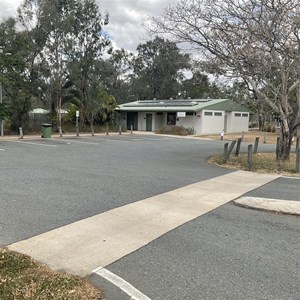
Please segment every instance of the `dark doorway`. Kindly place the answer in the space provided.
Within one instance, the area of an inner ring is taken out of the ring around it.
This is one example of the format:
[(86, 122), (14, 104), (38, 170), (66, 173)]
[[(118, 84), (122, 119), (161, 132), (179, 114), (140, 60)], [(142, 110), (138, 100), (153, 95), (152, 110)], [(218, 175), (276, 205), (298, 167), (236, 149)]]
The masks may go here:
[(133, 130), (138, 130), (138, 113), (136, 112), (127, 112), (127, 129), (129, 130), (131, 129), (131, 125), (133, 126)]

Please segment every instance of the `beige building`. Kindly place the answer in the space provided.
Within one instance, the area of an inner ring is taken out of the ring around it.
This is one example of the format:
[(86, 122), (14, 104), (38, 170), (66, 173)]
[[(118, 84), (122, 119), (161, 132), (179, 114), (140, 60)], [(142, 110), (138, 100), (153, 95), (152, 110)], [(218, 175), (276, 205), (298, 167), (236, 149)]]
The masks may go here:
[(143, 100), (119, 105), (117, 109), (120, 113), (121, 117), (121, 125), (129, 129), (133, 126), (133, 130), (148, 131), (156, 131), (164, 126), (181, 126), (193, 129), (195, 134), (220, 134), (223, 129), (225, 133), (248, 131), (250, 110), (227, 99), (172, 99), (168, 100)]

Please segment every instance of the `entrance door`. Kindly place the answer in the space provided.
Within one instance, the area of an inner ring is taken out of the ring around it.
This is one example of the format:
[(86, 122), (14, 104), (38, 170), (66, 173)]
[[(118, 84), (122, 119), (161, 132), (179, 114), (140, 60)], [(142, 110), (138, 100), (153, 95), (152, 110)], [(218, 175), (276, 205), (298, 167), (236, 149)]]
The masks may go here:
[(152, 114), (146, 114), (146, 131), (152, 131)]

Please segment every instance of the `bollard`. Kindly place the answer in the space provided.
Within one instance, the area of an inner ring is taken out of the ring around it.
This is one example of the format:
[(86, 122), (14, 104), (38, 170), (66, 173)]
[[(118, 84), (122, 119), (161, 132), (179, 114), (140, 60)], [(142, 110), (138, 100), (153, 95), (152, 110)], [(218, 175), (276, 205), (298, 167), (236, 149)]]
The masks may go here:
[(300, 171), (300, 149), (299, 146), (296, 150), (296, 165), (295, 172), (299, 173)]
[(62, 129), (63, 128), (59, 127), (58, 126), (59, 132), (60, 137), (64, 136), (62, 134)]
[(254, 145), (253, 153), (256, 154), (257, 152), (259, 141), (259, 137), (256, 137)]
[(243, 143), (244, 141), (244, 131), (242, 131), (242, 136), (241, 137)]
[(121, 135), (122, 129), (121, 125), (120, 127), (119, 125), (119, 135)]
[(131, 134), (133, 134), (133, 125), (130, 126)]
[(265, 144), (267, 141), (267, 132), (264, 132), (264, 136), (263, 143)]
[(241, 144), (242, 139), (240, 137), (237, 141), (237, 145), (236, 149), (235, 156), (239, 156)]
[(227, 157), (228, 147), (228, 143), (225, 143), (224, 146), (223, 158), (223, 162), (226, 163), (227, 161)]
[(248, 145), (248, 159), (247, 157), (248, 161), (248, 170), (251, 171), (253, 167), (253, 157), (252, 150), (253, 146), (252, 145)]
[(223, 140), (224, 136), (224, 130), (221, 131), (220, 139)]
[(79, 111), (78, 114), (76, 110), (76, 135), (78, 138), (79, 134), (79, 123), (78, 125)]
[(19, 139), (23, 139), (23, 132), (22, 127), (19, 127)]

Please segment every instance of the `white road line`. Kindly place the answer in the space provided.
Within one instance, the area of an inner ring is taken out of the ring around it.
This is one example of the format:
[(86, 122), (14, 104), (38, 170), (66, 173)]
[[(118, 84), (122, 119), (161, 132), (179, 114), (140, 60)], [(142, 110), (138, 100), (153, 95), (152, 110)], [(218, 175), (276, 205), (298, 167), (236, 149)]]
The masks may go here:
[(37, 143), (33, 142), (17, 141), (8, 141), (10, 142), (19, 143), (33, 145), (39, 146), (52, 147), (57, 147), (57, 145), (52, 145)]
[(66, 143), (65, 142), (72, 144), (72, 143), (85, 144), (99, 145), (99, 143), (89, 142), (78, 141), (74, 140), (64, 139), (57, 138), (59, 139), (55, 139), (55, 141), (62, 142)]
[(0, 149), (0, 151), (6, 151), (4, 149)]
[(123, 291), (128, 295), (134, 300), (151, 300), (151, 299), (142, 293), (126, 281), (108, 270), (100, 267), (92, 271), (94, 273), (100, 276), (109, 281)]

